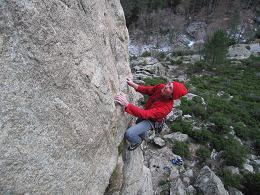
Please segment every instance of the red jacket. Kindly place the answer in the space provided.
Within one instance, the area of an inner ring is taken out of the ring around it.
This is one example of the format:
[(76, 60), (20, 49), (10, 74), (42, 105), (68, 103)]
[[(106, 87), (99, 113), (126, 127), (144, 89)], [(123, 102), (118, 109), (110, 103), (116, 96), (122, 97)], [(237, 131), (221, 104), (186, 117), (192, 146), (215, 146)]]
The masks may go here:
[(161, 84), (154, 86), (147, 86), (139, 85), (137, 89), (135, 90), (143, 94), (146, 94), (150, 96), (146, 104), (143, 109), (136, 106), (130, 103), (129, 103), (125, 109), (126, 112), (130, 114), (139, 118), (146, 119), (150, 119), (152, 120), (161, 122), (171, 111), (173, 107), (173, 100), (174, 100), (178, 99), (187, 94), (187, 90), (185, 86), (181, 83), (175, 81), (174, 83), (173, 81), (173, 98), (171, 99), (167, 99), (161, 96), (161, 89), (164, 88), (165, 84)]

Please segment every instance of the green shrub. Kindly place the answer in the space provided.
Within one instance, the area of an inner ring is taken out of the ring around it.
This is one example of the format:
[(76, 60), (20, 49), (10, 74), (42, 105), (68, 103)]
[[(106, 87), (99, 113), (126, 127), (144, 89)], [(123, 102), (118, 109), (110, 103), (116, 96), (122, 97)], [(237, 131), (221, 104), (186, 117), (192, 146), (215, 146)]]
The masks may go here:
[(181, 120), (177, 121), (175, 121), (171, 127), (171, 130), (175, 132), (179, 132), (177, 131), (187, 134), (191, 134), (192, 130), (192, 124), (188, 122)]
[(159, 181), (159, 186), (161, 187), (162, 191), (161, 190), (160, 195), (168, 195), (170, 192), (171, 183), (170, 182), (168, 179), (164, 179)]
[(242, 192), (246, 195), (258, 195), (260, 191), (260, 173), (252, 174), (253, 173), (249, 173), (244, 175), (243, 182), (242, 181), (244, 188), (243, 187)]
[(162, 60), (166, 57), (166, 53), (164, 52), (155, 52), (154, 54), (154, 58), (155, 56), (158, 60)]
[(224, 170), (219, 173), (219, 174), (225, 186), (225, 188), (232, 187), (239, 189), (241, 189), (242, 176), (241, 176), (238, 174), (233, 174), (229, 171), (228, 170)]
[(195, 104), (191, 106), (191, 110), (193, 115), (202, 119), (203, 120), (207, 119), (209, 117), (207, 112), (205, 106), (204, 106), (201, 104), (197, 104), (199, 103)]
[(209, 130), (203, 129), (201, 130), (192, 131), (191, 135), (190, 136), (199, 143), (204, 144), (205, 144), (210, 141), (212, 140), (213, 135)]
[(171, 60), (171, 64), (175, 65), (174, 64), (180, 65), (181, 63), (182, 65), (182, 60), (180, 59), (179, 59), (175, 61), (173, 60)]
[(211, 152), (208, 148), (204, 147), (201, 146), (196, 152), (196, 155), (199, 157), (200, 161), (206, 161), (209, 157), (210, 159)]
[(176, 141), (173, 144), (173, 145), (172, 149), (173, 153), (185, 158), (190, 158), (190, 155), (189, 146), (186, 142)]
[(224, 155), (225, 163), (228, 165), (233, 166), (242, 167), (242, 166), (245, 161), (247, 153), (248, 153), (246, 147), (242, 145), (237, 141), (236, 140), (228, 139), (224, 151)]
[(144, 51), (141, 55), (141, 57), (147, 57), (151, 56), (151, 52), (147, 51)]
[(214, 113), (211, 117), (210, 115), (209, 120), (215, 124), (214, 128), (216, 133), (225, 134), (223, 133), (228, 133), (230, 129), (229, 127), (230, 125), (230, 119), (224, 116), (222, 113), (218, 112), (216, 113)]
[(208, 66), (207, 65), (205, 61), (199, 61), (195, 62), (195, 64), (191, 64), (188, 69), (187, 71), (189, 75), (190, 74), (191, 75), (195, 73), (201, 73), (205, 68), (206, 70)]
[(235, 122), (234, 129), (234, 130), (237, 136), (242, 139), (245, 140), (249, 138), (249, 133), (246, 127), (245, 128), (245, 124), (241, 122), (237, 122), (236, 124)]
[(226, 146), (227, 142), (226, 138), (225, 140), (221, 135), (218, 135), (214, 134), (214, 136), (211, 141), (212, 141), (212, 144), (213, 148), (214, 148), (218, 151), (224, 150)]
[(248, 148), (243, 145), (240, 144), (237, 140), (230, 138), (226, 139), (221, 137), (223, 136), (219, 135), (216, 135), (215, 133), (215, 135), (212, 139), (212, 144), (214, 148), (218, 151), (224, 150), (224, 156), (225, 164), (227, 165), (241, 167), (245, 161), (246, 157), (248, 153)]

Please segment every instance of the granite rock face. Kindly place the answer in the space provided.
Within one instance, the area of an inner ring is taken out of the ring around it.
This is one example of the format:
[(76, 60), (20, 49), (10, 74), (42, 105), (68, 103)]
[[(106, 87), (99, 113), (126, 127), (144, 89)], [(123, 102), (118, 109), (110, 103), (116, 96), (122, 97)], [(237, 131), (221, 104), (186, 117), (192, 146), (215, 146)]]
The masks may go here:
[(125, 78), (132, 76), (129, 66), (127, 46), (128, 42), (128, 34), (125, 24), (124, 13), (118, 0), (50, 0), (46, 1), (28, 0), (1, 0), (0, 6), (0, 69), (0, 128), (0, 194), (12, 193), (17, 194), (31, 193), (36, 194), (78, 193), (83, 194), (103, 194), (118, 160), (118, 146), (122, 140), (128, 119), (123, 113), (122, 109), (115, 106), (113, 98), (119, 90), (130, 93), (130, 100), (133, 100), (133, 94), (126, 86)]

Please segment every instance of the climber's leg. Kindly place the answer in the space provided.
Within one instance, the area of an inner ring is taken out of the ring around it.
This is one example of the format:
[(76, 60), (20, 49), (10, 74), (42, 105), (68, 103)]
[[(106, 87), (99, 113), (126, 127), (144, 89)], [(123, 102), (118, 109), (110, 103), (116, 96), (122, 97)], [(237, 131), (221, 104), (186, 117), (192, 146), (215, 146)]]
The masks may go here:
[(125, 137), (131, 144), (132, 145), (140, 144), (145, 137), (148, 131), (153, 128), (152, 125), (151, 121), (147, 120), (144, 120), (140, 122), (133, 126), (126, 130)]

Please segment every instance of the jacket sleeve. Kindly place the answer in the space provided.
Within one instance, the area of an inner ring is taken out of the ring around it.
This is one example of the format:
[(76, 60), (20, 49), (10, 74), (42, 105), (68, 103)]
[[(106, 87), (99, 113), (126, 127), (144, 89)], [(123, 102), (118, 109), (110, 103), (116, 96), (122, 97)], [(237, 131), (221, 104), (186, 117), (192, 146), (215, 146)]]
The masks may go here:
[(126, 106), (125, 111), (131, 115), (132, 115), (139, 118), (146, 119), (162, 119), (166, 117), (167, 115), (171, 110), (172, 109), (168, 109), (170, 108), (166, 106), (162, 106), (149, 109), (145, 110), (134, 105), (130, 103), (129, 103), (127, 107)]
[(149, 86), (139, 85), (137, 89), (135, 90), (138, 92), (143, 93), (141, 94), (151, 95), (155, 92), (157, 88), (159, 88), (161, 84), (154, 86)]

